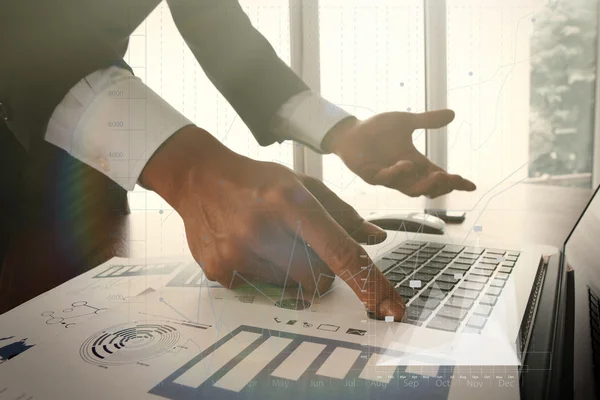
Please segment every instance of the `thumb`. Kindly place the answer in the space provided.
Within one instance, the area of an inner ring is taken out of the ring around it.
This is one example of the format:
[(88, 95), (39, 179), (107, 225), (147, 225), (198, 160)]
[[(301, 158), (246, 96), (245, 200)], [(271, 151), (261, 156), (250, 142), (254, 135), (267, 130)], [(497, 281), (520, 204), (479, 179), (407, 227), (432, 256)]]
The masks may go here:
[(455, 114), (453, 110), (447, 109), (442, 109), (428, 112), (420, 113), (416, 113), (412, 114), (413, 122), (412, 120), (413, 129), (437, 129), (447, 125), (454, 120)]

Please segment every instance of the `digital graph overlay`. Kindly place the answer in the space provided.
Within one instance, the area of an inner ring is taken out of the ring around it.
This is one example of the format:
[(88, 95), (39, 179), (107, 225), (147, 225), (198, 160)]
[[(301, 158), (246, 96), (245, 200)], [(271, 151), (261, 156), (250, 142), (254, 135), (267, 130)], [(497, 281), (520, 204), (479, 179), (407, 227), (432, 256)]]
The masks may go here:
[(180, 333), (175, 327), (162, 321), (145, 321), (117, 325), (90, 336), (82, 345), (80, 349), (80, 355), (83, 360), (91, 364), (102, 366), (119, 366), (139, 362), (157, 357), (173, 349), (180, 340)]
[(146, 264), (136, 264), (132, 265), (116, 264), (109, 266), (109, 267), (93, 277), (94, 278), (109, 278), (130, 277), (150, 275), (169, 275), (183, 263), (179, 262), (170, 262), (168, 263)]
[(241, 326), (199, 354), (153, 388), (149, 393), (171, 399), (213, 398), (224, 399), (278, 399), (282, 396), (293, 399), (319, 398), (324, 399), (362, 399), (366, 398), (397, 399), (402, 392), (408, 398), (437, 398), (444, 399), (448, 397), (449, 386), (434, 385), (437, 378), (449, 380), (453, 372), (453, 366), (439, 367), (436, 377), (408, 372), (405, 366), (381, 366), (376, 364), (383, 354), (389, 355), (389, 350), (340, 341), (247, 326)]

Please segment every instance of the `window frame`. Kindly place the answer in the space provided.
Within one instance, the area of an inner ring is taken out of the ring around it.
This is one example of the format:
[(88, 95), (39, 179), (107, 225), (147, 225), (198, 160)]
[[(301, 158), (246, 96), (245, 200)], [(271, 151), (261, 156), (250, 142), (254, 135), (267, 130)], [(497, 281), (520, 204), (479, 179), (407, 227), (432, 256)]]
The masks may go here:
[[(302, 0), (289, 0), (291, 67), (313, 92), (320, 94), (320, 72), (319, 9), (319, 0), (306, 1)], [(294, 171), (313, 176), (319, 179), (323, 180), (323, 165), (322, 156), (305, 146), (298, 143), (294, 146), (293, 161)]]

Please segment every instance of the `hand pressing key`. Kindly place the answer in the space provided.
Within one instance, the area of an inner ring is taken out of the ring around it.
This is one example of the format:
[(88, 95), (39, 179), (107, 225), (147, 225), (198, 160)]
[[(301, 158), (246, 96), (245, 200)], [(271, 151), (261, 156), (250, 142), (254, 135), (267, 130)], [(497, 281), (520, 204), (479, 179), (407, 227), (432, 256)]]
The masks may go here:
[[(163, 197), (181, 216), (184, 222), (188, 243), (195, 259), (203, 268), (208, 279), (217, 281), (226, 287), (233, 287), (255, 278), (287, 286), (294, 281), (306, 291), (324, 295), (329, 288), (335, 274), (349, 285), (371, 314), (380, 319), (391, 316), (397, 321), (401, 321), (406, 307), (401, 297), (352, 236), (385, 235), (380, 229), (366, 222), (348, 205), (339, 199), (320, 182), (302, 177), (282, 165), (252, 160), (229, 150), (205, 131), (195, 126), (188, 126), (176, 133), (155, 153), (142, 172), (141, 183)], [(316, 254), (309, 263), (306, 251)], [(327, 205), (332, 212), (328, 212), (323, 204)]]

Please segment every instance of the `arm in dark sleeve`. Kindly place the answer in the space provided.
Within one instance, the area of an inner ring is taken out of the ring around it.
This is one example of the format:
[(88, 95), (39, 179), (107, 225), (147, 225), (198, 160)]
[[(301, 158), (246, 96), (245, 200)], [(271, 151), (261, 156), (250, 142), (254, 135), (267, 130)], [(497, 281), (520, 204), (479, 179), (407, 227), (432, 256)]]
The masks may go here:
[(294, 95), (309, 89), (307, 85), (281, 60), (267, 40), (253, 26), (237, 0), (167, 0), (176, 25), (189, 47), (210, 80), (229, 102), (249, 128), (259, 143), (264, 146), (282, 139), (274, 136), (269, 127), (279, 108)]

